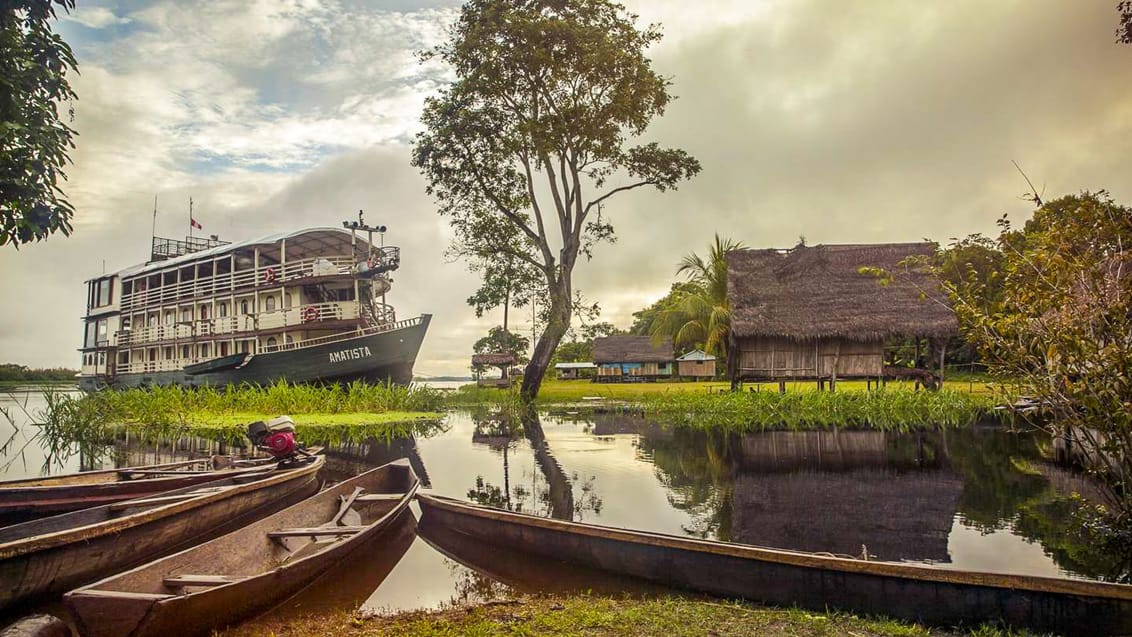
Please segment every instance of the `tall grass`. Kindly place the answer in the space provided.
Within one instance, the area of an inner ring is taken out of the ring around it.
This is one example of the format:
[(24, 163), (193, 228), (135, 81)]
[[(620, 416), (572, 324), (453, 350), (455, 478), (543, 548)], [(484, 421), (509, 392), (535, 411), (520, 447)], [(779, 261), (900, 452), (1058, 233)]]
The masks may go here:
[(403, 412), (435, 412), (443, 406), (441, 391), (426, 387), (405, 387), (390, 385), (373, 385), (358, 381), (345, 385), (300, 385), (281, 381), (266, 387), (250, 385), (188, 389), (177, 386), (105, 392), (90, 395), (81, 400), (101, 403), (123, 423), (152, 426), (183, 425), (196, 415), (211, 414), (254, 413), (267, 417), (283, 414), (331, 414)]
[(675, 425), (703, 429), (724, 429), (741, 432), (784, 429), (843, 428), (864, 428), (905, 431), (923, 428), (967, 426), (994, 414), (992, 398), (948, 390), (935, 392), (923, 391), (880, 390), (871, 392), (800, 392), (781, 394), (770, 392), (742, 392), (715, 394), (685, 393), (669, 393), (646, 397), (642, 401), (645, 412)]

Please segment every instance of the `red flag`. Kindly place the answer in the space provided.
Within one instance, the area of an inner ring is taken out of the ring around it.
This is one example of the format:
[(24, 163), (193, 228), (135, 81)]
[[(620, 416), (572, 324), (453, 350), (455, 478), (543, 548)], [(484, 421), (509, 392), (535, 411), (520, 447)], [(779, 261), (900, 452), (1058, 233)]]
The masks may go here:
[(191, 227), (198, 229), (203, 229), (202, 225), (194, 219), (191, 216), (190, 221)]

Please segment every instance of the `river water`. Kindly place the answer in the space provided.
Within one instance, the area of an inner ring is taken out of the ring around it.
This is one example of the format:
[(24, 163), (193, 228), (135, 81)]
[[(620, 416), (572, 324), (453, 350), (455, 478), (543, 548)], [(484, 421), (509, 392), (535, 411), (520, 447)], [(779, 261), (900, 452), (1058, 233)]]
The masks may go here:
[[(1088, 541), (1074, 516), (1075, 497), (1096, 501), (1100, 494), (1090, 479), (1054, 462), (1052, 441), (1036, 432), (1011, 432), (995, 426), (901, 434), (870, 431), (775, 432), (743, 435), (706, 433), (671, 428), (641, 416), (597, 410), (553, 410), (528, 423), (512, 422), (487, 410), (458, 410), (448, 413), (443, 426), (417, 436), (385, 442), (304, 441), (327, 446), (327, 478), (341, 479), (398, 457), (408, 457), (428, 490), (522, 512), (622, 527), (783, 548), (939, 565), (948, 568), (1093, 579), (1121, 579), (1127, 567)], [(415, 519), (405, 518), (395, 541), (367, 550), (367, 557), (283, 605), (274, 615), (358, 605), (374, 613), (439, 607), (507, 595), (512, 590), (648, 591), (639, 584), (522, 557), (497, 548), (465, 545), (438, 529), (417, 529)], [(207, 441), (181, 439), (158, 444), (120, 440), (110, 449), (51, 459), (24, 413), (42, 409), (42, 392), (0, 393), (0, 404), (15, 421), (14, 428), (0, 417), (11, 439), (0, 453), (5, 478), (108, 465), (161, 461), (221, 450)]]

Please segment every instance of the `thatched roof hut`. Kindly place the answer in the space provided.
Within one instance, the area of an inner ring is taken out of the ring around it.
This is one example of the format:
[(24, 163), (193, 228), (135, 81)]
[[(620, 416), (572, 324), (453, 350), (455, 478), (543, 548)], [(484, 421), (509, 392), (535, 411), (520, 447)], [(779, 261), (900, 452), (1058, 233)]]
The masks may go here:
[[(957, 332), (957, 321), (933, 275), (919, 268), (909, 269), (898, 264), (909, 256), (931, 256), (935, 250), (934, 243), (895, 243), (891, 244), (802, 246), (789, 250), (741, 250), (728, 253), (728, 293), (731, 304), (731, 330), (736, 337), (775, 336), (799, 340), (835, 337), (865, 341), (898, 336), (947, 337)], [(864, 266), (881, 268), (898, 275), (890, 285), (881, 286), (876, 277), (859, 272)]]
[[(731, 344), (728, 363), (733, 379), (750, 378), (770, 379), (858, 377), (879, 377), (883, 371), (883, 341), (895, 337), (913, 337), (943, 340), (958, 332), (957, 319), (937, 281), (923, 268), (900, 265), (908, 257), (933, 255), (936, 244), (922, 243), (800, 246), (790, 250), (741, 250), (728, 253), (728, 295), (731, 306)], [(862, 272), (862, 268), (881, 268), (895, 275), (893, 282), (882, 286), (877, 277)]]
[(666, 336), (654, 345), (652, 338), (647, 336), (612, 336), (594, 338), (594, 363), (599, 365), (605, 363), (662, 363), (674, 361), (672, 339)]
[(512, 353), (505, 352), (498, 353), (474, 354), (472, 358), (472, 365), (478, 365), (500, 367), (508, 367), (516, 364), (518, 361), (517, 357)]

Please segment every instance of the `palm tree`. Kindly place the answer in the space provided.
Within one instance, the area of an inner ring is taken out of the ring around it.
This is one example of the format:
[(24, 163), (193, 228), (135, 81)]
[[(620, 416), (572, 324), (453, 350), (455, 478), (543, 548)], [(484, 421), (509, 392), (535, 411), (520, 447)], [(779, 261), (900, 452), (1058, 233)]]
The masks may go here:
[(676, 286), (664, 302), (651, 327), (650, 334), (655, 338), (671, 336), (676, 347), (700, 348), (720, 358), (726, 358), (730, 319), (730, 309), (727, 297), (727, 273), (726, 254), (730, 251), (746, 248), (744, 243), (720, 237), (717, 232), (706, 259), (694, 253), (687, 254), (679, 263), (676, 273), (688, 277), (687, 281)]

